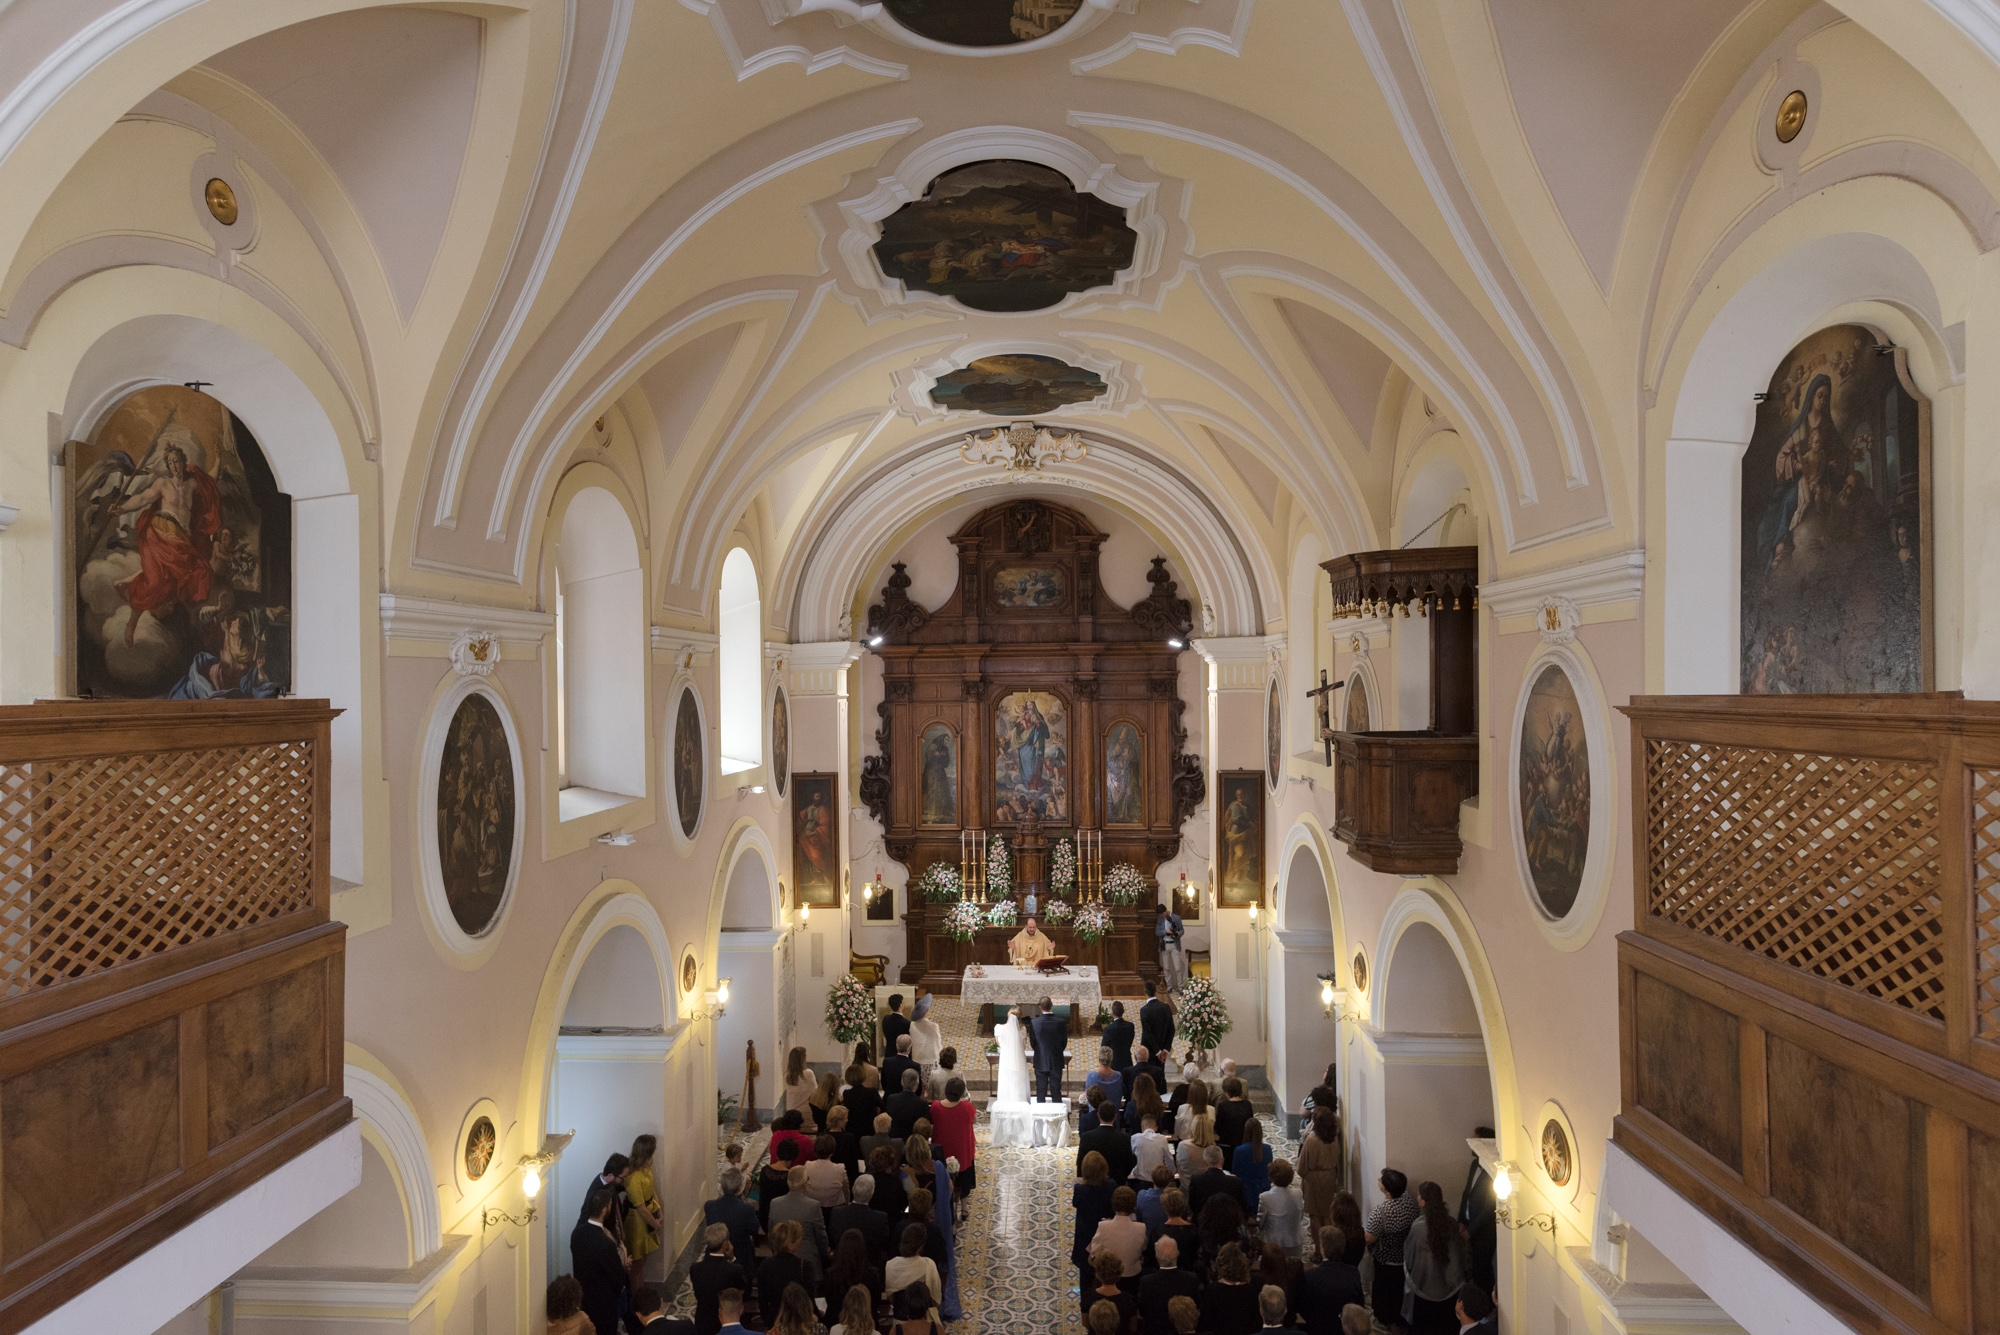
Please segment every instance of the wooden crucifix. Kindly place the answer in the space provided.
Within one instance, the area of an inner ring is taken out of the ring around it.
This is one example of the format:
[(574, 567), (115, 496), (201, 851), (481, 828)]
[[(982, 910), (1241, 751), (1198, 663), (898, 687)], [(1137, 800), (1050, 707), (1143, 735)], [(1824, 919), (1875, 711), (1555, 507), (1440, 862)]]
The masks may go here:
[(1320, 672), (1320, 687), (1306, 692), (1307, 697), (1315, 701), (1318, 724), (1318, 734), (1324, 745), (1326, 757), (1325, 764), (1330, 767), (1333, 763), (1333, 752), (1332, 741), (1334, 730), (1331, 725), (1331, 694), (1345, 685), (1345, 681), (1329, 684), (1326, 672), (1323, 668)]

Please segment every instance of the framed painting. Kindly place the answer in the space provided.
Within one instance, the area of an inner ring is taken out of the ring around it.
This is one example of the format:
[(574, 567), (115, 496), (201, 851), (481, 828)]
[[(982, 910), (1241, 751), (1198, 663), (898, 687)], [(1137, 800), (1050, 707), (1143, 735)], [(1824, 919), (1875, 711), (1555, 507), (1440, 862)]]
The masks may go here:
[(776, 793), (781, 800), (786, 795), (789, 778), (789, 721), (788, 700), (783, 687), (779, 686), (774, 692), (771, 717), (771, 774)]
[(260, 446), (244, 424), (216, 398), (175, 384), (134, 391), (113, 407), (88, 442), (72, 441), (66, 446), (70, 509), (68, 579), (74, 625), (70, 658), (75, 693), (86, 698), (269, 699), (292, 690), (292, 518), (290, 497), (282, 493)]
[(692, 684), (682, 688), (676, 703), (670, 750), (670, 768), (676, 819), (683, 837), (693, 839), (701, 822), (706, 771), (705, 732), (698, 696)]
[(1264, 773), (1254, 770), (1227, 770), (1218, 773), (1218, 799), (1220, 812), (1216, 877), (1217, 902), (1220, 907), (1246, 907), (1264, 902)]
[(1096, 373), (1050, 357), (1033, 354), (1001, 354), (972, 360), (967, 366), (947, 372), (930, 388), (929, 397), (941, 408), (1002, 416), (1043, 415), (1061, 407), (1093, 401), (1107, 393), (1107, 383)]
[(836, 776), (829, 773), (799, 773), (792, 777), (793, 883), (799, 903), (815, 906), (838, 905), (840, 892), (839, 843), (837, 825)]
[(447, 730), (438, 764), (434, 826), (445, 904), (455, 925), (468, 937), (480, 937), (492, 928), (504, 903), (514, 865), (516, 810), (515, 761), (507, 730), (492, 697), (476, 689), (459, 701)]
[(1932, 689), (1933, 669), (1929, 407), (1909, 379), (1906, 354), (1864, 326), (1847, 324), (1816, 331), (1782, 358), (1757, 409), (1756, 424), (1741, 464), (1740, 675), (1744, 694), (1912, 692)]
[(1573, 683), (1561, 665), (1544, 666), (1528, 691), (1518, 741), (1520, 830), (1534, 894), (1542, 910), (1554, 920), (1566, 917), (1576, 902), (1587, 862), (1591, 812), (1590, 771), (1588, 744)]
[(958, 823), (958, 737), (950, 726), (941, 722), (929, 724), (922, 733), (920, 744), (921, 770), (919, 824), (927, 826), (957, 827)]
[(1281, 785), (1283, 754), (1282, 708), (1279, 682), (1274, 677), (1267, 689), (1267, 714), (1266, 723), (1267, 775), (1270, 788), (1275, 793)]
[(1045, 825), (1067, 821), (1070, 808), (1067, 771), (1068, 709), (1063, 698), (1049, 691), (1029, 690), (1006, 693), (995, 705), (994, 726), (995, 733), (994, 824), (1015, 824), (1033, 812)]
[(1344, 706), (1343, 730), (1350, 732), (1365, 732), (1371, 729), (1371, 706), (1366, 679), (1358, 672), (1349, 678)]
[(1057, 30), (1075, 16), (1084, 0), (1033, 0), (1033, 4), (1012, 0), (885, 0), (884, 8), (897, 23), (920, 36), (949, 45), (976, 47), (1006, 46), (1036, 40)]
[(1131, 721), (1119, 720), (1107, 729), (1104, 740), (1105, 794), (1104, 825), (1109, 826), (1140, 826), (1146, 823), (1144, 780), (1144, 736), (1139, 727)]
[(1010, 566), (996, 568), (991, 575), (992, 601), (994, 609), (1004, 611), (1055, 609), (1064, 605), (1067, 593), (1067, 577), (1064, 568), (1052, 565)]

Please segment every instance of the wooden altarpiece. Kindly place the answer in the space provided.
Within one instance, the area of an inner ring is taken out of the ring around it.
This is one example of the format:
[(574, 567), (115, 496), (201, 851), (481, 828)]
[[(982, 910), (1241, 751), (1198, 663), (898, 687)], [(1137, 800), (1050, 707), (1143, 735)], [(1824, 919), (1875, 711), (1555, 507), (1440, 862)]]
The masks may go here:
[[(985, 509), (951, 537), (958, 552), (958, 581), (950, 600), (932, 612), (909, 600), (910, 578), (898, 562), (867, 624), (884, 667), (877, 755), (864, 761), (860, 797), (885, 828), (888, 854), (908, 866), (913, 882), (933, 863), (961, 864), (961, 831), (978, 828), (1004, 837), (1015, 855), (1014, 898), (1032, 889), (1043, 906), (1048, 902), (1047, 849), (1079, 828), (1102, 831), (1104, 868), (1130, 861), (1150, 882), (1159, 863), (1178, 853), (1181, 823), (1205, 797), (1200, 761), (1185, 750), (1177, 662), (1192, 621), (1161, 556), (1153, 559), (1150, 596), (1127, 610), (1113, 602), (1098, 583), (1099, 548), (1106, 538), (1081, 513), (1053, 502), (1025, 498)], [(1013, 927), (987, 927), (970, 943), (955, 942), (941, 930), (945, 906), (913, 895), (906, 918), (907, 950), (901, 981), (956, 995), (967, 963), (1004, 963)], [(1042, 927), (1074, 962), (1099, 965), (1106, 992), (1132, 991), (1158, 974), (1150, 895), (1115, 909), (1114, 933), (1087, 947), (1042, 914)], [(1023, 751), (1019, 738), (1047, 733)], [(947, 784), (943, 770), (947, 754), (955, 759)]]

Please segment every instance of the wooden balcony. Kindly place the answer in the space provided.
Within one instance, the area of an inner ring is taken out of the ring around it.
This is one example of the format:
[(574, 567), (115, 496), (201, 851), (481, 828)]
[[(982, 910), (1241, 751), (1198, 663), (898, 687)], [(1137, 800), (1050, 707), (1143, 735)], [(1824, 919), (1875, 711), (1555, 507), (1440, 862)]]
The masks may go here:
[(55, 703), (0, 708), (0, 1330), (18, 1330), (341, 1127), (352, 1115), (342, 1090), (344, 926), (328, 921), (329, 710), (324, 701)]
[(1625, 710), (1633, 726), (1636, 930), (1619, 936), (1622, 1107), (1614, 1138), (1636, 1158), (1857, 1330), (1962, 1335), (2000, 1330), (2000, 703), (1908, 695), (1815, 697), (1640, 697)]
[(1459, 833), (1459, 804), (1478, 793), (1478, 736), (1417, 732), (1331, 732), (1336, 758), (1336, 836), (1347, 844), (1351, 855), (1373, 870), (1398, 874), (1455, 874), (1462, 849)]

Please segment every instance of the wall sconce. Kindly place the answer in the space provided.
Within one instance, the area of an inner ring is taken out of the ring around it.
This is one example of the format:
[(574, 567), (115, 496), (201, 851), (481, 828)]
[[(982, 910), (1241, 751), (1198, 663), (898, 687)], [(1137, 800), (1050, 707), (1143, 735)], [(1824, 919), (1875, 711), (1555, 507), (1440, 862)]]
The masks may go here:
[(730, 978), (719, 978), (715, 988), (708, 990), (704, 993), (704, 1000), (708, 1009), (691, 1018), (698, 1020), (718, 1018), (725, 1014), (730, 992)]
[(755, 785), (740, 785), (737, 790), (738, 799), (750, 795), (760, 795), (766, 792), (766, 786), (761, 784)]
[(1516, 1221), (1510, 1202), (1515, 1186), (1514, 1175), (1519, 1171), (1510, 1163), (1503, 1161), (1496, 1165), (1493, 1183), (1496, 1200), (1496, 1220), (1510, 1229), (1517, 1230), (1533, 1228), (1555, 1234), (1556, 1226), (1554, 1215), (1546, 1213), (1534, 1214)]
[(811, 913), (811, 904), (801, 903), (799, 910), (799, 925), (803, 928), (809, 924)]
[(1324, 1013), (1328, 1018), (1332, 1017), (1335, 998), (1335, 978), (1332, 973), (1318, 975), (1320, 982), (1320, 998)]
[(576, 1133), (572, 1132), (545, 1136), (540, 1152), (521, 1156), (517, 1164), (521, 1172), (523, 1193), (528, 1202), (525, 1212), (519, 1217), (497, 1207), (488, 1207), (482, 1211), (482, 1228), (496, 1227), (504, 1223), (516, 1226), (525, 1226), (540, 1217), (535, 1202), (543, 1183), (542, 1171), (558, 1159)]
[(1257, 902), (1253, 902), (1249, 907), (1249, 920), (1254, 926), (1259, 922), (1260, 914), (1260, 906)]

